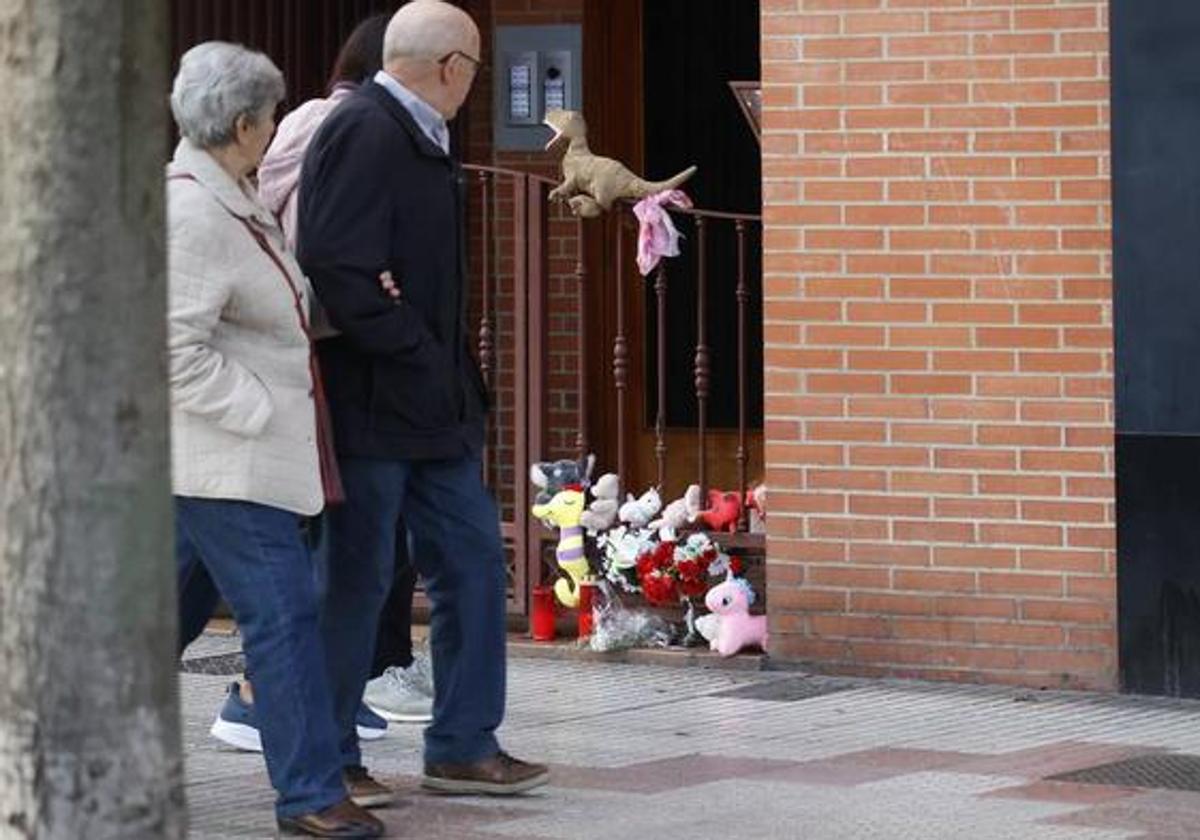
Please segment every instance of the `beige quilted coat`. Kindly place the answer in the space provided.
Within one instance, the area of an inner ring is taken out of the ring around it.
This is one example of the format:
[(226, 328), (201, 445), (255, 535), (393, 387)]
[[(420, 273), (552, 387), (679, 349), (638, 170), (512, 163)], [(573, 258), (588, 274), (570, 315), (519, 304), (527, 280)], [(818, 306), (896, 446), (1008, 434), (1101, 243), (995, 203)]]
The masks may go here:
[(209, 154), (185, 140), (181, 141), (168, 168), (169, 345), (173, 486), (176, 495), (257, 502), (310, 516), (323, 507), (308, 340), (300, 322), (294, 295), (277, 266), (239, 219), (244, 219), (260, 233), (289, 274), (307, 314), (311, 292), (272, 215), (254, 197), (250, 186), (237, 184)]

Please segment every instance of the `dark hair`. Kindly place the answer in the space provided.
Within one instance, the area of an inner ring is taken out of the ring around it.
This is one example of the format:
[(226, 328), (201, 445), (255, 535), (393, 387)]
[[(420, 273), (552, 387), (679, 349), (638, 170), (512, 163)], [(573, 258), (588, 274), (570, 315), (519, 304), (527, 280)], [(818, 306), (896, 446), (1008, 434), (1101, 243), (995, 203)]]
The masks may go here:
[(391, 16), (387, 14), (379, 14), (366, 19), (358, 24), (344, 43), (335, 62), (327, 84), (329, 91), (341, 83), (359, 84), (370, 78), (381, 69), (384, 37)]

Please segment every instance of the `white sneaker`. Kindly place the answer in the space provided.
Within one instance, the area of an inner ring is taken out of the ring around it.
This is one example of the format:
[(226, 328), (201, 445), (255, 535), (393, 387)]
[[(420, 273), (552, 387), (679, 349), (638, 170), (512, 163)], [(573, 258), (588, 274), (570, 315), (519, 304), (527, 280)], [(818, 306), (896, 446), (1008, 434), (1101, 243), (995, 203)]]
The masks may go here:
[(390, 667), (380, 676), (367, 682), (363, 698), (365, 703), (377, 714), (389, 721), (419, 723), (432, 721), (433, 698), (422, 690), (423, 680), (415, 661), (408, 669)]

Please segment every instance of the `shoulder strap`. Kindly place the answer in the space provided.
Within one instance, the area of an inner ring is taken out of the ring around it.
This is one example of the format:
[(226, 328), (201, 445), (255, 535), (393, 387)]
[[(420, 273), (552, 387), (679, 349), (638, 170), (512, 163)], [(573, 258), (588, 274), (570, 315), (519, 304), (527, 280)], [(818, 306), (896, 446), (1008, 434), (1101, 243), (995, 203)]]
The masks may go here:
[[(303, 299), (297, 287), (282, 261), (272, 248), (263, 233), (255, 228), (248, 220), (231, 212), (222, 205), (226, 212), (242, 224), (261, 249), (277, 267), (292, 294), (295, 307), (302, 329), (311, 342), (311, 336), (309, 323), (303, 307)], [(193, 174), (184, 172), (168, 176), (166, 180), (187, 180), (199, 183)]]

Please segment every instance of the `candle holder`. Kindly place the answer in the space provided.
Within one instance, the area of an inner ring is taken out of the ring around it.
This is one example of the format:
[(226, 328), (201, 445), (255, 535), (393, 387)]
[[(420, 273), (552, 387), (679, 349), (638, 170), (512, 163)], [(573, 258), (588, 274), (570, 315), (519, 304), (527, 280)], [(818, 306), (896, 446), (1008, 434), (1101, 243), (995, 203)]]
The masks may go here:
[(593, 579), (586, 579), (580, 583), (579, 590), (580, 595), (577, 631), (578, 639), (582, 642), (590, 637), (594, 629), (594, 608), (599, 584)]
[(556, 614), (554, 589), (550, 586), (540, 585), (533, 587), (532, 594), (530, 627), (532, 639), (538, 642), (549, 642), (555, 639), (555, 624)]

